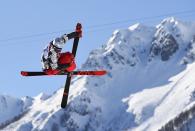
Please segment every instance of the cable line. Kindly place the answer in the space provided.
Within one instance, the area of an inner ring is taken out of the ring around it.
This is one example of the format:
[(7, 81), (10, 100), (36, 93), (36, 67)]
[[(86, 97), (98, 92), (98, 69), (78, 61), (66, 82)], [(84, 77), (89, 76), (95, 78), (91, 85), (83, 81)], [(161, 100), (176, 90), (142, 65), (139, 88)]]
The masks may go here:
[[(188, 10), (186, 11), (181, 11), (172, 13), (164, 14), (153, 16), (143, 17), (131, 19), (129, 19), (118, 21), (112, 22), (101, 24), (99, 24), (88, 26), (85, 27), (86, 30), (84, 31), (88, 32), (92, 32), (96, 30), (103, 30), (98, 28), (102, 28), (105, 29), (105, 27), (114, 25), (127, 23), (129, 22), (136, 21), (140, 20), (138, 21), (151, 20), (157, 18), (165, 17), (168, 16), (179, 15), (191, 13), (195, 13), (195, 10)], [(28, 35), (24, 36), (12, 37), (5, 39), (0, 39), (0, 42), (6, 42), (15, 40), (19, 40), (32, 38), (44, 36), (49, 35), (55, 34), (63, 32), (71, 31), (73, 29), (66, 29), (64, 30), (60, 30), (52, 32), (43, 33)]]

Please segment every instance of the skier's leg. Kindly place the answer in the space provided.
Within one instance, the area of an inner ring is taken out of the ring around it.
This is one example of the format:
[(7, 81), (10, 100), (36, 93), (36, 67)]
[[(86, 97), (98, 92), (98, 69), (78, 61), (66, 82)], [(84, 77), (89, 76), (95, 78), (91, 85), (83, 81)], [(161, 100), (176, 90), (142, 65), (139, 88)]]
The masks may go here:
[(57, 69), (61, 70), (65, 70), (70, 67), (70, 64), (68, 63), (66, 64), (58, 64), (58, 68)]
[[(72, 53), (68, 52), (64, 53), (62, 53), (60, 54), (60, 58), (58, 60), (58, 65), (59, 69), (63, 69), (64, 70), (69, 68), (72, 67), (72, 63), (74, 62), (74, 55), (73, 57)], [(76, 67), (75, 65), (75, 67), (74, 70)]]

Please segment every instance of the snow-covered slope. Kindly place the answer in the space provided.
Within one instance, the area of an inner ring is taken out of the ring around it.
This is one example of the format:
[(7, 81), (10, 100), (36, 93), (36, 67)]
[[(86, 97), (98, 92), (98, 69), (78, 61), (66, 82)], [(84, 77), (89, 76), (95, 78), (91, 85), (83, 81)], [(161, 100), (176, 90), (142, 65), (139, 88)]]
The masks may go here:
[(72, 131), (77, 130), (104, 131), (109, 130), (116, 131), (125, 130), (148, 131), (155, 131), (159, 129), (180, 113), (194, 104), (195, 76), (195, 63), (193, 63), (195, 59), (195, 23), (191, 22), (183, 22), (171, 17), (164, 20), (155, 27), (151, 27), (140, 24), (136, 24), (126, 29), (116, 30), (106, 44), (102, 48), (92, 51), (80, 70), (101, 69), (106, 69), (109, 73), (102, 77), (96, 77), (80, 76), (73, 79), (70, 90), (69, 102), (66, 109), (61, 109), (60, 104), (63, 88), (58, 89), (52, 96), (40, 95), (33, 99), (32, 103), (25, 107), (30, 110), (21, 118), (4, 128), (4, 130), (15, 130), (19, 131), (34, 130), (48, 130), (62, 131), (67, 130)]
[(159, 129), (162, 125), (166, 124), (167, 122), (175, 117), (184, 110), (193, 104), (195, 104), (194, 100), (195, 82), (195, 73), (194, 75), (195, 68), (195, 64), (193, 64), (188, 66), (188, 68), (177, 75), (169, 79), (170, 83), (167, 84), (163, 86), (152, 88), (154, 89), (146, 89), (138, 93), (129, 96), (128, 98), (124, 99), (128, 106), (127, 112), (132, 113), (135, 115), (135, 120), (137, 124), (142, 124), (137, 127), (133, 130), (146, 130), (150, 131)]
[[(171, 120), (162, 127), (159, 131), (168, 131), (172, 130), (171, 131), (175, 130), (184, 131), (193, 131), (195, 128), (195, 123), (194, 125), (195, 119), (195, 104), (190, 104), (192, 105), (187, 107), (190, 107), (185, 109), (187, 110), (182, 111), (178, 116)], [(194, 96), (195, 91), (193, 94)]]
[(32, 98), (26, 97), (25, 97), (21, 99), (16, 98), (6, 95), (0, 95), (0, 129), (4, 127), (14, 121), (15, 121), (24, 115), (28, 110), (28, 106), (30, 106), (32, 102)]

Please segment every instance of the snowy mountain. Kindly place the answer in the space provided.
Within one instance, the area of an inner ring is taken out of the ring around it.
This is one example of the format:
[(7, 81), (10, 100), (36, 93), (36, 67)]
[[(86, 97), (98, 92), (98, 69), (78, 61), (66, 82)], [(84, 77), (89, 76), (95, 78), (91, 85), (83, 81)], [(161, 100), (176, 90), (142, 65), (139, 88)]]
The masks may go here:
[(6, 126), (14, 121), (16, 121), (16, 120), (21, 118), (28, 110), (27, 107), (31, 106), (32, 102), (33, 99), (29, 97), (25, 97), (21, 99), (16, 98), (5, 95), (0, 95), (0, 106), (1, 104), (0, 109), (0, 129)]
[[(194, 109), (195, 103), (195, 62), (195, 22), (183, 22), (172, 17), (163, 20), (159, 25), (152, 27), (140, 24), (133, 25), (126, 29), (116, 30), (106, 44), (99, 49), (93, 50), (80, 70), (101, 69), (106, 69), (109, 73), (103, 77), (79, 76), (74, 78), (71, 84), (68, 107), (65, 109), (60, 109), (60, 103), (63, 91), (62, 87), (50, 96), (42, 94), (34, 98), (26, 98), (21, 100), (15, 99), (9, 101), (8, 107), (4, 106), (1, 107), (0, 114), (4, 114), (0, 119), (0, 124), (4, 123), (8, 120), (13, 120), (0, 128), (5, 131), (26, 131), (30, 130), (37, 131), (41, 130), (44, 131), (88, 131), (120, 131), (124, 130), (135, 131), (154, 131), (166, 129), (168, 123), (178, 118), (183, 119), (184, 123), (177, 126), (172, 123), (174, 130), (180, 129), (185, 130), (189, 129), (193, 130), (195, 116), (193, 112), (185, 118), (180, 117), (181, 113)], [(17, 119), (12, 119), (16, 116), (21, 116)], [(0, 103), (6, 103), (1, 99)], [(18, 102), (20, 106), (16, 106)], [(6, 113), (4, 108), (7, 108)]]

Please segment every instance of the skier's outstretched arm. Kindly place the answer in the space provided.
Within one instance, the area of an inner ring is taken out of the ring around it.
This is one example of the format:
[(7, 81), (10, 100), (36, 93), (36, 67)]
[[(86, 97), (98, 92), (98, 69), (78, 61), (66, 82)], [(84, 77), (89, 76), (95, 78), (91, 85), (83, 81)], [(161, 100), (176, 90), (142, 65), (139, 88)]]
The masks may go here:
[(71, 33), (62, 35), (61, 37), (57, 37), (57, 38), (53, 40), (53, 45), (57, 47), (62, 49), (64, 44), (69, 40), (75, 38), (76, 37), (80, 37), (81, 35), (81, 33), (77, 32), (73, 32)]

